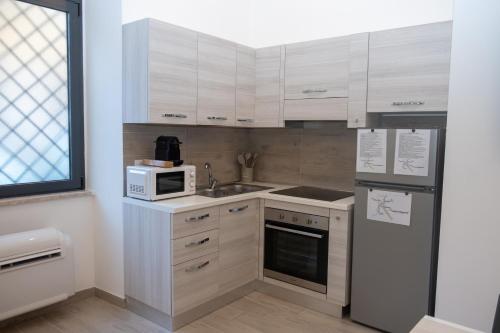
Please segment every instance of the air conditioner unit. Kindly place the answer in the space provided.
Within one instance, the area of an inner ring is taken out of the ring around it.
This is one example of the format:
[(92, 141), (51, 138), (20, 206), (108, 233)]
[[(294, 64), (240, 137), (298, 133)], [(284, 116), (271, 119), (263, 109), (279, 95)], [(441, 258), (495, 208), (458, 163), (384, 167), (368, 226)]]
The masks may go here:
[(64, 300), (75, 293), (75, 279), (72, 247), (69, 238), (56, 229), (49, 228), (4, 235), (0, 235), (0, 321), (30, 311)]

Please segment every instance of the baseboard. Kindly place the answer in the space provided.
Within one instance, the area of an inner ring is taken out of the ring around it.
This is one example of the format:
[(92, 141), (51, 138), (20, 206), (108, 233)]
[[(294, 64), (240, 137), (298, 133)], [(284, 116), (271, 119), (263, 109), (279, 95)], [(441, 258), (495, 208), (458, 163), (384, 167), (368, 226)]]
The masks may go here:
[(95, 296), (104, 300), (110, 303), (120, 307), (125, 308), (127, 307), (127, 304), (126, 299), (107, 292), (98, 288), (94, 288), (95, 290)]
[(91, 297), (95, 295), (95, 288), (89, 288), (77, 292), (66, 300), (56, 303), (13, 317), (0, 321), (0, 328), (4, 327), (27, 320), (40, 316), (59, 308), (66, 305), (85, 299)]

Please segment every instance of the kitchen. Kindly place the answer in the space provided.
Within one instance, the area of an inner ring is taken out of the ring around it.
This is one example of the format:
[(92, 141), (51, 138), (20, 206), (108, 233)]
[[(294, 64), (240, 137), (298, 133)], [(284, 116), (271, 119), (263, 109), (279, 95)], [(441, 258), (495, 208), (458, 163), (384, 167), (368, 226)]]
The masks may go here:
[[(486, 320), (462, 319), (445, 303), (442, 256), (450, 253), (448, 213), (451, 205), (446, 200), (445, 136), (455, 134), (450, 122), (453, 91), (453, 47), (458, 17), (452, 16), (336, 33), (324, 33), (320, 36), (276, 38), (253, 48), (236, 37), (188, 23), (139, 11), (133, 15), (132, 4), (120, 30), (122, 47), (119, 85), (123, 96), (119, 115), (114, 110), (110, 142), (101, 121), (112, 115), (89, 113), (90, 139), (93, 155), (98, 150), (101, 157), (90, 159), (90, 171), (111, 152), (111, 142), (120, 142), (109, 165), (101, 165), (113, 181), (113, 199), (106, 197), (105, 181), (95, 170), (89, 188), (95, 188), (97, 221), (118, 218), (113, 224), (94, 222), (95, 280), (88, 283), (96, 296), (118, 305), (145, 326), (170, 331), (266, 331), (276, 329), (302, 331), (310, 324), (311, 331), (400, 332), (451, 329), (474, 331), (453, 322), (484, 330), (492, 328), (495, 309), (490, 296)], [(22, 270), (8, 266), (8, 274), (22, 274)], [(102, 93), (96, 90), (87, 96), (91, 102)], [(113, 214), (103, 202), (114, 199)], [(104, 58), (93, 64), (108, 68)], [(301, 324), (288, 317), (296, 311)], [(314, 317), (310, 322), (300, 317), (309, 313)]]

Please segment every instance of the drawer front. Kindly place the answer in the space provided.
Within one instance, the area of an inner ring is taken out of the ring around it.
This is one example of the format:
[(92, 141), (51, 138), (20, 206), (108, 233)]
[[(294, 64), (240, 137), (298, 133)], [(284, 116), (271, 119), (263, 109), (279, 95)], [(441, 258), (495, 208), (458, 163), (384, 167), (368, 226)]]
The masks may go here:
[(172, 244), (173, 250), (173, 265), (179, 264), (211, 253), (217, 252), (219, 245), (219, 230), (212, 230), (210, 231), (201, 233), (173, 240)]
[(215, 297), (218, 291), (218, 254), (214, 253), (188, 262), (173, 266), (173, 314), (174, 316), (193, 308)]
[(202, 209), (183, 213), (173, 214), (173, 224), (172, 239), (175, 239), (192, 235), (198, 233), (218, 228), (219, 222), (219, 207), (209, 207), (211, 208)]
[(258, 210), (258, 200), (253, 199), (249, 200), (237, 202), (220, 206), (220, 215), (221, 219), (227, 219), (233, 217), (238, 220), (238, 216), (245, 216), (253, 214)]

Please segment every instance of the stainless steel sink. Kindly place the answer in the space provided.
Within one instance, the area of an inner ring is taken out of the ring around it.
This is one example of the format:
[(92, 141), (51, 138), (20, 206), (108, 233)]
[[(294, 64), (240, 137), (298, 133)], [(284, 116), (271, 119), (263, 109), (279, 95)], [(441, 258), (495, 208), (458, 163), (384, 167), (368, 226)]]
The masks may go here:
[(198, 190), (196, 193), (198, 195), (215, 198), (225, 197), (230, 196), (258, 191), (272, 189), (272, 187), (268, 187), (255, 185), (243, 184), (233, 183), (235, 184), (230, 184), (218, 186), (213, 189), (214, 190), (207, 188)]

